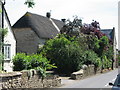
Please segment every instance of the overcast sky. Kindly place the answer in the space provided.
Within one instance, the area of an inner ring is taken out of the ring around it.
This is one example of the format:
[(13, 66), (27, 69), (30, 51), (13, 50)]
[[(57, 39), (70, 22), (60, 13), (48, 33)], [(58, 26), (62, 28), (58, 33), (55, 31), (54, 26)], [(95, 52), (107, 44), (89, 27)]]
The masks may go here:
[[(46, 16), (46, 12), (52, 11), (51, 12), (51, 17), (57, 19), (61, 20), (63, 18), (69, 19), (73, 18), (74, 15), (76, 15), (80, 18), (82, 18), (84, 24), (85, 23), (91, 23), (91, 22), (93, 19), (98, 21), (100, 24), (101, 28), (106, 29), (112, 28), (115, 27), (117, 29), (118, 28), (118, 1), (120, 0), (35, 0), (36, 5), (35, 6), (33, 9), (28, 9), (27, 6), (24, 5), (25, 0), (6, 0), (6, 5), (5, 5), (10, 21), (12, 25), (22, 16), (28, 11), (34, 13), (41, 15)], [(116, 29), (116, 32), (118, 31)]]

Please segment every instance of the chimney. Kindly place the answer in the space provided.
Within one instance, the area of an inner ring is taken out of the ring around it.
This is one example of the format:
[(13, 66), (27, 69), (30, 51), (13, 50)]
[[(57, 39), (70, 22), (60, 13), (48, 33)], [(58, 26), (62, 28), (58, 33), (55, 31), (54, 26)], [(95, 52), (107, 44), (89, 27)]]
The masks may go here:
[(64, 24), (66, 21), (66, 19), (61, 19), (61, 20)]
[(49, 12), (47, 12), (46, 15), (47, 18), (50, 18), (51, 17), (51, 13)]

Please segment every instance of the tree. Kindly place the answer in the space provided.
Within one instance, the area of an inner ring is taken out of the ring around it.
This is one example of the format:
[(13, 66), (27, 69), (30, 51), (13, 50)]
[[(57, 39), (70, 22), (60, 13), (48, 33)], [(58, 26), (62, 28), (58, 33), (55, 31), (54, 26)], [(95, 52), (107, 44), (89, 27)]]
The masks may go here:
[(82, 27), (82, 20), (80, 19), (76, 16), (73, 21), (67, 20), (67, 22), (60, 31), (62, 35), (63, 34), (66, 34), (70, 36), (79, 36), (80, 32), (80, 30)]
[[(35, 4), (34, 0), (25, 0), (25, 3), (23, 3), (29, 7), (27, 8), (33, 8), (33, 7)], [(4, 3), (5, 3), (5, 0), (0, 0), (1, 1)]]
[(28, 8), (33, 8), (33, 7), (35, 4), (34, 0), (26, 0), (24, 4), (28, 6)]
[[(73, 21), (68, 20), (68, 21), (63, 27), (61, 31), (62, 35), (63, 33), (66, 34), (71, 37), (73, 36), (77, 36), (80, 47), (83, 47), (81, 48), (85, 50), (83, 51), (90, 50), (91, 50), (95, 52), (101, 59), (102, 62), (103, 60), (103, 64), (108, 65), (106, 64), (109, 60), (110, 63), (112, 59), (112, 53), (111, 55), (113, 48), (112, 50), (111, 44), (112, 46), (111, 41), (105, 34), (100, 31), (100, 26), (99, 22), (92, 20), (94, 21), (90, 24), (82, 24), (82, 20), (77, 18), (76, 16)], [(109, 64), (108, 66), (110, 66)]]
[(89, 65), (90, 64), (94, 64), (96, 68), (101, 66), (101, 61), (97, 54), (93, 50), (88, 47), (89, 46), (88, 43), (89, 45), (88, 35), (80, 35), (80, 37), (70, 36), (69, 36), (65, 34), (61, 34), (59, 35), (53, 39), (48, 40), (45, 45), (41, 48), (41, 52), (39, 52), (45, 55), (43, 56), (45, 56), (52, 62), (50, 63), (55, 63), (55, 64), (57, 67), (57, 69), (55, 69), (56, 72), (69, 75), (73, 72), (80, 70), (83, 64)]

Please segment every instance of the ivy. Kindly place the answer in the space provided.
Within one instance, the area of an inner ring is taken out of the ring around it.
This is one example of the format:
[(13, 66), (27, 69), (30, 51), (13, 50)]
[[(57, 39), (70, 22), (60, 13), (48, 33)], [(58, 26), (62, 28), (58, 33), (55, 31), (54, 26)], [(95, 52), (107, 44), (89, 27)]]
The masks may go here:
[[(2, 50), (4, 44), (3, 40), (4, 42), (4, 37), (7, 35), (8, 31), (8, 30), (9, 29), (5, 28), (6, 29), (0, 28), (0, 51), (3, 51)], [(1, 52), (0, 53), (0, 69), (2, 72), (3, 68), (3, 63), (4, 65), (3, 59), (4, 61), (4, 56), (2, 52)]]

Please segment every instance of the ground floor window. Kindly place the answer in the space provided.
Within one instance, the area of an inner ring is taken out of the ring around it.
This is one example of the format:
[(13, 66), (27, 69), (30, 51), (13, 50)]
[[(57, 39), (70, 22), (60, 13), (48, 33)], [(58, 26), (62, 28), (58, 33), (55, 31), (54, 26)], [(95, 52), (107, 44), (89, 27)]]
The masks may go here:
[(11, 54), (11, 45), (9, 44), (5, 44), (4, 47), (4, 59), (6, 60), (10, 60), (11, 56), (10, 58)]

